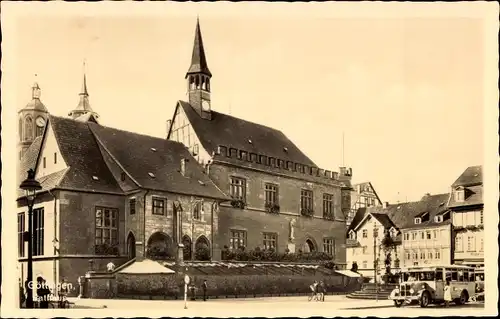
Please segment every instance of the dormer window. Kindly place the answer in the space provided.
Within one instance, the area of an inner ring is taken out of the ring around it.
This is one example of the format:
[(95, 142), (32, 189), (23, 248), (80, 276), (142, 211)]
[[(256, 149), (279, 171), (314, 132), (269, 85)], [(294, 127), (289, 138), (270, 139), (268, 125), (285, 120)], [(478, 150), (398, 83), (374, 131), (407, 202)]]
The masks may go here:
[(443, 220), (443, 216), (441, 215), (437, 216), (435, 216), (434, 221), (437, 223), (441, 223)]
[(356, 234), (352, 229), (349, 233), (349, 237), (351, 240), (355, 240), (356, 238)]
[(414, 219), (414, 223), (417, 224), (421, 224), (421, 218), (418, 217)]
[(390, 231), (389, 229), (389, 233), (391, 237), (395, 237), (397, 235), (397, 231), (394, 227), (391, 227)]
[(461, 188), (459, 189), (457, 189), (455, 193), (455, 200), (458, 202), (463, 202), (465, 199), (465, 189)]

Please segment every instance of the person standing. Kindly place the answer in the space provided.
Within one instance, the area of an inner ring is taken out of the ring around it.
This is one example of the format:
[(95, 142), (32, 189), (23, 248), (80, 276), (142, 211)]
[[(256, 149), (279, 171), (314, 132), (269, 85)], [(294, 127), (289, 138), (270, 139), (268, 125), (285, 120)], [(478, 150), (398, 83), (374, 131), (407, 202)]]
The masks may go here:
[(320, 301), (324, 302), (325, 297), (326, 289), (325, 285), (323, 281), (320, 281), (319, 286)]
[(451, 281), (447, 280), (445, 285), (444, 288), (444, 295), (445, 307), (449, 308), (449, 303), (452, 301), (451, 292), (450, 282)]
[(206, 301), (207, 297), (206, 290), (207, 292), (207, 282), (208, 281), (204, 280), (202, 285), (203, 297), (203, 301)]

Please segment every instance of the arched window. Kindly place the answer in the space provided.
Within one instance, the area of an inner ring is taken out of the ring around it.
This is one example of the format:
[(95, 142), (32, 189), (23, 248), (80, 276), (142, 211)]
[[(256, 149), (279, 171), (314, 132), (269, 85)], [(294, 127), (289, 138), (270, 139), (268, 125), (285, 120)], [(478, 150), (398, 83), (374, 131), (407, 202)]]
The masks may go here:
[(192, 242), (189, 236), (185, 235), (184, 235), (182, 239), (182, 243), (184, 247), (183, 250), (183, 259), (186, 260), (191, 260), (192, 258)]
[(315, 252), (316, 250), (315, 244), (314, 243), (311, 239), (307, 239), (304, 246), (304, 250), (306, 253)]
[(194, 251), (195, 256), (194, 256), (196, 260), (205, 261), (211, 260), (210, 259), (210, 245), (208, 240), (205, 236), (201, 235), (196, 241), (195, 246), (195, 253)]
[(22, 120), (20, 117), (19, 122), (19, 126), (18, 130), (19, 138), (20, 141), (23, 140), (23, 133), (22, 135), (23, 127)]
[(25, 140), (29, 140), (33, 139), (33, 121), (31, 117), (29, 116), (27, 116), (25, 120), (24, 139)]

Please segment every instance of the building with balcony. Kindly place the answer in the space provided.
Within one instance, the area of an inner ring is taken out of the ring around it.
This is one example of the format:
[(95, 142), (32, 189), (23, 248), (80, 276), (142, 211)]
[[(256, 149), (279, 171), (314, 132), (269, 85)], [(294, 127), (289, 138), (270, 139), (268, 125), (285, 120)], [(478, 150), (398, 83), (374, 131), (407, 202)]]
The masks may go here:
[(321, 169), (308, 157), (281, 131), (216, 111), (211, 96), (211, 84), (212, 72), (209, 70), (199, 22), (197, 22), (191, 64), (185, 76), (188, 101), (177, 101), (173, 116), (169, 121), (167, 138), (184, 144), (200, 164), (205, 166), (206, 173), (222, 191), (232, 198), (232, 202), (220, 205), (219, 220), (219, 231), (215, 240), (216, 250), (245, 248), (249, 250), (257, 248), (274, 250), (278, 252), (324, 252), (331, 255), (339, 267), (345, 266), (345, 221), (351, 206), (351, 169), (343, 167), (337, 172)]
[(473, 166), (467, 168), (452, 185), (448, 205), (452, 215), (454, 252), (453, 257), (456, 264), (461, 264), (479, 267), (484, 267), (484, 242), (483, 189), (482, 166)]

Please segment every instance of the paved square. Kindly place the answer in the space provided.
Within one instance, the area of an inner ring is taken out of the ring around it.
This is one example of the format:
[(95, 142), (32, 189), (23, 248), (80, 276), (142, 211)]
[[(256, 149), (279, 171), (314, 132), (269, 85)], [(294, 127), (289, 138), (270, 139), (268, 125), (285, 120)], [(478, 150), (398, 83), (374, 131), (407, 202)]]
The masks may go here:
[(339, 316), (401, 316), (405, 317), (412, 316), (432, 316), (477, 315), (481, 313), (485, 304), (471, 303), (461, 306), (451, 305), (448, 309), (438, 306), (431, 306), (425, 309), (415, 306), (408, 306), (397, 309), (390, 300), (361, 300), (349, 299), (344, 296), (326, 296), (325, 302), (307, 301), (307, 296), (300, 297), (275, 297), (243, 299), (216, 299), (205, 301), (188, 301), (188, 309), (184, 309), (184, 301), (180, 300), (127, 300), (121, 299), (105, 300), (87, 299), (73, 300), (77, 308), (81, 306), (122, 310), (129, 309), (136, 311), (143, 309), (147, 312), (152, 311), (161, 311), (164, 316), (176, 317), (185, 316), (219, 317), (224, 316), (278, 317), (288, 316), (295, 317), (324, 316), (328, 317)]

